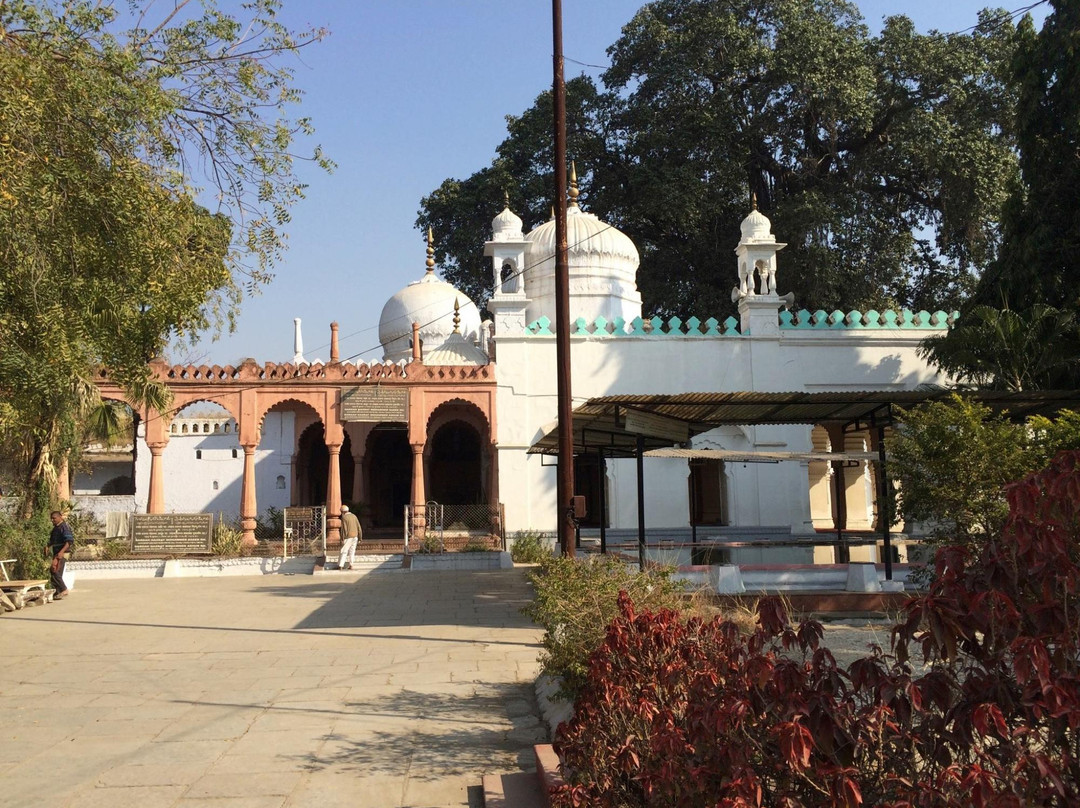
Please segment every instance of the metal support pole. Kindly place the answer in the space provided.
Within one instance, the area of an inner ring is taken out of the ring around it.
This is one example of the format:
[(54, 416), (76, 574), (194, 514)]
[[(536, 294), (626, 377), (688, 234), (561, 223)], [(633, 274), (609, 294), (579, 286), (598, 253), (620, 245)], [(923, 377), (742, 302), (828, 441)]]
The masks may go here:
[(598, 448), (600, 485), (599, 498), (600, 538), (600, 550), (601, 554), (606, 554), (607, 550), (606, 533), (607, 509), (606, 494), (606, 464), (603, 451), (603, 448)]
[(697, 528), (696, 517), (697, 495), (697, 482), (695, 472), (695, 466), (693, 460), (689, 461), (690, 479), (689, 503), (690, 513), (690, 521), (692, 540), (693, 545), (697, 545)]
[(877, 426), (878, 458), (878, 480), (879, 500), (878, 517), (881, 523), (885, 569), (885, 580), (892, 581), (892, 552), (888, 495), (888, 485), (884, 433), (884, 426)]
[(566, 94), (564, 71), (561, 0), (552, 0), (553, 34), (553, 73), (555, 208), (556, 235), (555, 282), (557, 377), (559, 448), (557, 491), (558, 536), (562, 554), (571, 557), (575, 555), (574, 543), (571, 539), (572, 523), (571, 499), (574, 493), (573, 453), (574, 449), (570, 368), (570, 344), (567, 215)]
[(645, 550), (646, 546), (645, 527), (644, 491), (643, 472), (643, 461), (645, 442), (644, 435), (638, 434), (637, 439), (636, 464), (637, 468), (637, 495), (638, 529), (639, 568), (642, 573), (645, 569)]

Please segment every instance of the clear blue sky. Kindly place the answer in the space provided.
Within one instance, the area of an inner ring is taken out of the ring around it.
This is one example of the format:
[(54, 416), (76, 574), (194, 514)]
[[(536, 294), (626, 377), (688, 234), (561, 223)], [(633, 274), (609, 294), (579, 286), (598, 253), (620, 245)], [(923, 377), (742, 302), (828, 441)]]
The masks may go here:
[[(194, 351), (172, 351), (171, 360), (226, 364), (250, 356), (259, 361), (289, 362), (293, 354), (293, 317), (302, 317), (306, 358), (329, 359), (329, 322), (340, 322), (342, 358), (380, 359), (377, 328), (381, 307), (390, 296), (424, 273), (424, 238), (414, 227), (420, 200), (448, 177), (463, 178), (489, 164), (505, 134), (505, 115), (522, 113), (551, 82), (551, 12), (544, 0), (286, 0), (282, 18), (293, 27), (312, 25), (329, 28), (329, 38), (304, 50), (296, 68), (296, 84), (307, 93), (299, 113), (314, 119), (315, 138), (339, 167), (331, 176), (302, 165), (299, 174), (309, 185), (306, 198), (295, 207), (289, 231), (290, 248), (276, 269), (276, 279), (258, 296), (243, 301), (236, 332), (213, 342), (205, 337)], [(563, 0), (565, 57), (593, 65), (607, 65), (606, 51), (641, 4), (641, 0)], [(876, 30), (885, 16), (906, 13), (921, 30), (957, 31), (974, 25), (980, 8), (996, 4), (971, 0), (865, 0), (857, 3), (870, 27)], [(567, 62), (566, 77), (601, 71)], [(1034, 10), (1039, 20), (1047, 13), (1045, 4)], [(1018, 0), (1009, 10), (1028, 3)]]

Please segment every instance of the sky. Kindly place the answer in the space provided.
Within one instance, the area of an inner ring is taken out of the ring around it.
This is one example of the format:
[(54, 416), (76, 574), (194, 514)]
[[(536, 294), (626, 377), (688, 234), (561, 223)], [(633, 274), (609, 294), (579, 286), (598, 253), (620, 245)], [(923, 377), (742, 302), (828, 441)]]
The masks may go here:
[[(318, 142), (338, 166), (331, 175), (301, 163), (296, 173), (308, 186), (305, 198), (292, 209), (288, 250), (275, 268), (275, 279), (256, 296), (243, 299), (235, 332), (216, 339), (206, 333), (195, 348), (170, 349), (171, 361), (198, 364), (236, 364), (250, 356), (260, 363), (292, 361), (294, 318), (301, 318), (306, 360), (329, 359), (330, 322), (339, 322), (341, 359), (379, 361), (378, 319), (383, 305), (392, 295), (425, 273), (425, 237), (414, 227), (421, 200), (449, 177), (464, 178), (489, 164), (506, 133), (505, 116), (523, 113), (552, 82), (551, 5), (543, 0), (285, 0), (282, 20), (292, 27), (326, 27), (331, 35), (306, 49), (293, 62), (295, 85), (306, 93), (297, 113), (311, 118), (317, 132), (306, 144), (308, 152)], [(567, 80), (583, 72), (598, 78), (602, 69), (578, 65), (608, 65), (607, 51), (643, 0), (562, 0)], [(921, 31), (960, 31), (976, 24), (978, 9), (999, 4), (977, 0), (865, 0), (856, 3), (873, 31), (885, 16), (907, 14)], [(1032, 0), (1013, 0), (1004, 7), (1013, 10)], [(1045, 4), (1034, 10), (1038, 21), (1045, 15)], [(239, 0), (219, 0), (225, 9)]]

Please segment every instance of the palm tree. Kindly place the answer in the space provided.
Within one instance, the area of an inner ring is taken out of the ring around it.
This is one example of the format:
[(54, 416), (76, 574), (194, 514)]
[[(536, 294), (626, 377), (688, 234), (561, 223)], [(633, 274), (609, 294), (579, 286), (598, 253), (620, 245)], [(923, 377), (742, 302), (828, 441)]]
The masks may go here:
[(1052, 388), (1056, 386), (1073, 387), (1080, 362), (1080, 332), (1074, 312), (1060, 310), (1044, 304), (1037, 304), (1023, 312), (1007, 308), (999, 309), (984, 305), (974, 306), (945, 335), (928, 338), (920, 345), (919, 354), (961, 383), (980, 388), (1016, 391)]

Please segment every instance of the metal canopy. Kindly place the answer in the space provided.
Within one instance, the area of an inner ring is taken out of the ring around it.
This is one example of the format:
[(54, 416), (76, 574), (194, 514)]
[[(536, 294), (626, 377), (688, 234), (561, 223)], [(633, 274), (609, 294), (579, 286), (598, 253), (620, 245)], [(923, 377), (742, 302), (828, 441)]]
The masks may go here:
[(699, 449), (661, 448), (644, 452), (645, 457), (650, 457), (719, 460), (730, 462), (759, 463), (777, 463), (783, 461), (813, 461), (856, 463), (867, 462), (877, 462), (881, 459), (878, 452), (809, 452), (765, 451), (759, 452), (717, 449)]
[[(636, 456), (639, 436), (644, 436), (644, 451), (674, 446), (698, 434), (726, 425), (837, 424), (844, 426), (886, 426), (896, 421), (896, 408), (909, 408), (922, 404), (949, 399), (956, 391), (940, 388), (912, 390), (827, 392), (789, 392), (769, 393), (747, 392), (619, 395), (591, 398), (574, 410), (573, 421), (575, 452), (603, 448), (609, 456)], [(1080, 390), (1019, 392), (975, 391), (960, 393), (966, 398), (977, 401), (996, 413), (1006, 413), (1016, 421), (1035, 415), (1053, 416), (1063, 409), (1080, 409)], [(532, 453), (557, 454), (559, 437), (557, 426), (545, 432), (528, 451)]]

